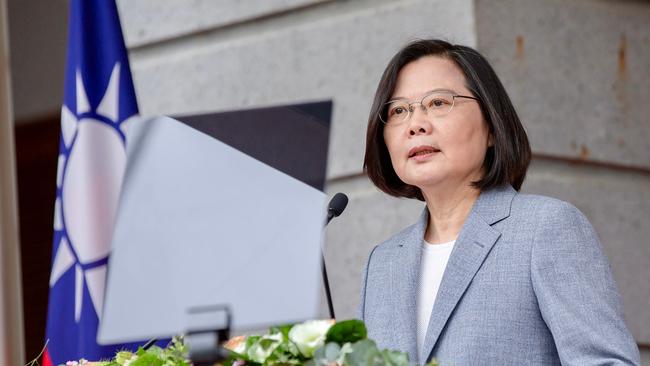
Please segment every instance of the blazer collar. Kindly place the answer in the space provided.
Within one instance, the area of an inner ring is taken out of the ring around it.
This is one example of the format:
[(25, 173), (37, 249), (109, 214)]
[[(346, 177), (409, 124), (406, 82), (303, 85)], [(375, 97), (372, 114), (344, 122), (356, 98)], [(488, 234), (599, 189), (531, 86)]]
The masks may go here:
[(496, 188), (482, 192), (472, 208), (472, 213), (474, 213), (485, 221), (488, 225), (492, 225), (497, 222), (502, 220), (510, 215), (511, 204), (513, 199), (517, 192), (510, 184), (502, 187)]
[(418, 221), (398, 244), (398, 252), (391, 264), (392, 282), (391, 286), (398, 301), (394, 304), (397, 316), (395, 333), (397, 338), (396, 342), (401, 345), (400, 349), (407, 350), (413, 363), (426, 363), (418, 360), (428, 360), (439, 337), (451, 314), (489, 252), (501, 234), (491, 226), (509, 216), (512, 200), (517, 192), (509, 185), (482, 192), (475, 203), (458, 236), (443, 276), (436, 299), (421, 352), (417, 355), (416, 340), (416, 308), (417, 291), (421, 253), (420, 249), (429, 218), (428, 211), (425, 207)]

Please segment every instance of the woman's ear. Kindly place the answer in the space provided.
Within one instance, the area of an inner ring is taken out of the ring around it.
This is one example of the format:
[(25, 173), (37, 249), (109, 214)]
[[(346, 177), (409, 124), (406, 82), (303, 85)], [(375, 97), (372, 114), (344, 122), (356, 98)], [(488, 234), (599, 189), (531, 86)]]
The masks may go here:
[(493, 135), (490, 133), (488, 136), (488, 147), (492, 147), (494, 146), (494, 142)]

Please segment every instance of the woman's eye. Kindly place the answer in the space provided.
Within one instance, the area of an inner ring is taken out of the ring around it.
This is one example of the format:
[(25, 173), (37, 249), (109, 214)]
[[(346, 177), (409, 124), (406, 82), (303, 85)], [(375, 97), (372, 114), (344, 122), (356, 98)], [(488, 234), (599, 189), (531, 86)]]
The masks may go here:
[(405, 108), (401, 107), (393, 107), (389, 112), (389, 114), (390, 116), (395, 115), (399, 115), (405, 112)]
[(449, 104), (446, 100), (442, 99), (434, 99), (430, 102), (429, 106), (432, 107), (441, 107), (446, 105)]

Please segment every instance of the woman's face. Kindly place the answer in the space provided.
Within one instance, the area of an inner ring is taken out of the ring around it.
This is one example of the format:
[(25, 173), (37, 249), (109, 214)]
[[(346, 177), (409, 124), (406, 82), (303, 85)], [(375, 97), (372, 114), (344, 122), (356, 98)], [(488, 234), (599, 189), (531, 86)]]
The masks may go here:
[[(468, 184), (483, 177), (482, 167), (486, 151), (491, 142), (487, 125), (483, 118), (478, 102), (472, 99), (456, 98), (453, 109), (442, 117), (430, 117), (418, 104), (414, 104), (410, 119), (396, 125), (387, 124), (384, 128), (383, 136), (389, 152), (394, 170), (403, 182), (424, 189), (450, 183), (457, 184)], [(465, 79), (461, 70), (450, 60), (436, 56), (426, 56), (405, 65), (399, 73), (395, 90), (390, 100), (404, 98), (410, 102), (419, 101), (427, 92), (437, 89), (446, 89), (460, 95), (473, 96), (465, 86)]]

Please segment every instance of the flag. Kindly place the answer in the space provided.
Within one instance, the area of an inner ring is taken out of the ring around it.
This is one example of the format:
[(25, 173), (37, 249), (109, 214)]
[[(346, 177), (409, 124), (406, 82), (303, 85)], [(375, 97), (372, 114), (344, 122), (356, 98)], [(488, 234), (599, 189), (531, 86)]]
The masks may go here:
[(114, 356), (115, 351), (125, 347), (133, 348), (135, 344), (103, 346), (98, 345), (96, 339), (99, 322), (101, 318), (108, 256), (118, 197), (126, 160), (126, 129), (138, 111), (132, 79), (117, 10), (114, 0), (71, 0), (70, 8), (68, 42), (64, 97), (61, 113), (61, 132), (55, 205), (53, 251), (46, 333), (47, 347), (43, 365), (55, 365), (82, 358), (97, 360)]

